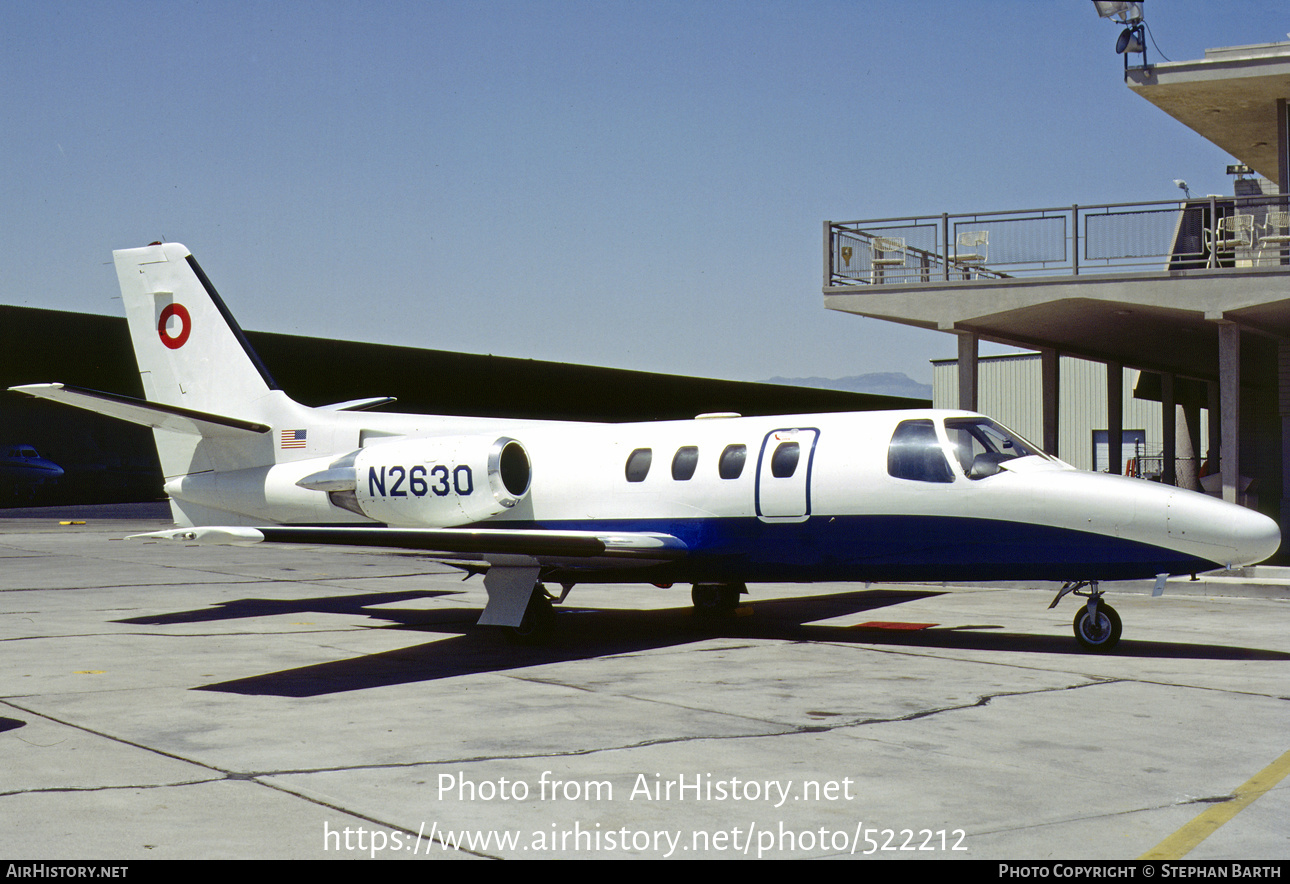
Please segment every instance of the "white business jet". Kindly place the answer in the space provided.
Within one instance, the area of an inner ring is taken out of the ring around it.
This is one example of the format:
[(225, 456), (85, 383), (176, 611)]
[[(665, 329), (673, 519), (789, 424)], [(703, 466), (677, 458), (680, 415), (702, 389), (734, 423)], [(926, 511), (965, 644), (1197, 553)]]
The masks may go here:
[(1121, 636), (1120, 618), (1104, 601), (1097, 581), (1174, 575), (1258, 562), (1272, 555), (1281, 543), (1277, 524), (1256, 512), (1192, 492), (1133, 479), (1076, 470), (984, 416), (967, 412), (922, 410), (754, 417), (713, 413), (692, 420), (614, 424), (395, 414), (365, 411), (390, 399), (357, 400), (320, 408), (303, 407), (278, 388), (200, 267), (183, 244), (157, 244), (113, 253), (147, 401), (57, 384), (35, 384), (11, 389), (152, 427), (177, 528), (148, 535), (191, 542), (336, 544), (422, 550), (485, 573), (488, 600), (479, 624), (509, 627), (520, 637), (540, 637), (555, 617), (544, 583), (561, 584), (560, 602), (577, 582), (692, 583), (695, 608), (715, 616), (735, 609), (747, 582), (1052, 580), (1064, 583), (1052, 605), (1069, 592), (1086, 597), (1073, 626), (1083, 647), (1106, 652)]

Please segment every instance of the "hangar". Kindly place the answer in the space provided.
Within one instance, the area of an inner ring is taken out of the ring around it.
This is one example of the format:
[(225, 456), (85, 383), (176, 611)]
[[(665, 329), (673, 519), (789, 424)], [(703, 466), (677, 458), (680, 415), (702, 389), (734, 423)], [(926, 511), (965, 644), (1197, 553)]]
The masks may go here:
[(1075, 455), (1061, 445), (1061, 357), (1079, 357), (1103, 365), (1107, 405), (1103, 421), (1110, 463), (1121, 462), (1126, 439), (1124, 371), (1131, 368), (1154, 375), (1164, 419), (1161, 480), (1179, 484), (1178, 437), (1198, 437), (1200, 408), (1209, 414), (1207, 437), (1194, 447), (1218, 453), (1216, 493), (1233, 502), (1253, 487), (1260, 509), (1280, 522), (1290, 488), (1290, 288), (1290, 164), (1290, 42), (1208, 50), (1202, 60), (1126, 67), (1127, 87), (1243, 162), (1233, 195), (1150, 202), (1066, 206), (953, 214), (939, 213), (823, 224), (824, 307), (958, 335), (958, 406), (979, 409), (978, 343), (983, 340), (1034, 350), (1040, 354), (1043, 448), (1064, 458)]
[[(379, 395), (397, 398), (392, 410), (419, 413), (599, 421), (682, 419), (706, 412), (737, 412), (750, 415), (875, 410), (929, 405), (923, 400), (764, 383), (749, 383), (266, 333), (248, 332), (248, 338), (282, 388), (303, 405), (317, 405)], [(65, 471), (56, 482), (25, 483), (17, 471), (0, 470), (0, 507), (80, 503), (134, 502), (161, 499), (162, 478), (150, 429), (8, 392), (0, 393), (0, 457), (9, 447), (33, 450)], [(143, 394), (124, 318), (0, 305), (0, 388), (49, 380), (141, 398)]]

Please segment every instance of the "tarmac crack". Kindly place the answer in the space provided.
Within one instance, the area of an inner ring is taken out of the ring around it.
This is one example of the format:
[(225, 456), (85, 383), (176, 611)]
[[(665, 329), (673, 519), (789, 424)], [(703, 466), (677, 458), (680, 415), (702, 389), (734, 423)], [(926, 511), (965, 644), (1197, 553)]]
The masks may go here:
[(144, 791), (196, 785), (201, 785), (223, 781), (226, 777), (210, 777), (210, 778), (179, 781), (164, 783), (138, 784), (124, 784), (77, 787), (73, 786), (20, 789), (0, 792), (0, 798), (27, 795), (70, 793), (84, 793), (107, 792), (124, 790), (131, 791)]
[[(19, 592), (69, 592), (98, 592), (114, 590), (165, 590), (172, 589), (178, 586), (193, 586), (193, 583), (157, 583), (147, 584), (143, 583), (133, 584), (122, 585), (89, 585), (69, 587), (13, 587), (0, 590), (4, 593)], [(198, 585), (219, 587), (224, 586), (239, 586), (249, 584), (261, 584), (265, 582), (262, 578), (247, 577), (234, 580), (224, 580), (211, 584), (196, 584)]]
[[(281, 774), (269, 772), (244, 772), (228, 771), (200, 761), (99, 731), (31, 709), (10, 701), (2, 703), (20, 712), (129, 747), (211, 771), (215, 776), (173, 782), (142, 785), (124, 784), (87, 787), (47, 787), (0, 792), (0, 798), (23, 795), (38, 794), (105, 792), (124, 790), (159, 790), (204, 785), (225, 781), (240, 782), (251, 782), (260, 787), (278, 792), (343, 815), (411, 835), (419, 834), (405, 827), (372, 817), (313, 797), (274, 783), (264, 782), (262, 778)], [(363, 770), (374, 766), (339, 767), (334, 770)], [(459, 847), (460, 852), (488, 857)]]
[(1032, 824), (985, 829), (973, 832), (973, 836), (997, 835), (1038, 830), (1075, 823), (1084, 823), (1102, 820), (1110, 820), (1145, 813), (1150, 813), (1199, 804), (1223, 804), (1235, 799), (1235, 795), (1189, 798), (1157, 804), (1124, 809), (1107, 813), (1073, 815)]
[[(830, 725), (790, 725), (760, 733), (663, 737), (607, 746), (587, 747), (556, 752), (486, 755), (436, 760), (274, 771), (259, 771), (249, 776), (264, 777), (365, 770), (404, 769), (427, 766), (590, 756), (602, 753), (627, 751), (664, 745), (769, 738), (845, 730), (876, 724), (899, 723), (945, 713), (983, 707), (996, 699), (1043, 694), (1085, 688), (1114, 682), (1119, 680), (1109, 680), (1023, 691), (1003, 692), (982, 696), (971, 702), (924, 710), (906, 715), (839, 723)], [(701, 711), (754, 721), (765, 721), (697, 707), (668, 703), (689, 711)], [(542, 683), (582, 690), (587, 688), (544, 681)], [(658, 701), (621, 694), (626, 698), (652, 702)]]
[(1283, 701), (1290, 701), (1290, 697), (1284, 695), (1240, 690), (1232, 688), (1193, 684), (1186, 684), (1175, 682), (1144, 679), (1116, 679), (1116, 681), (1160, 687), (1188, 690), (1197, 690), (1244, 697), (1260, 697), (1268, 699)]
[[(917, 720), (952, 712), (984, 707), (997, 699), (1045, 694), (1132, 681), (1128, 679), (1071, 674), (1075, 678), (1086, 679), (1079, 683), (978, 695), (974, 701), (949, 704), (896, 716), (848, 719), (843, 711), (829, 714), (845, 720), (827, 724), (797, 725), (759, 716), (749, 716), (677, 702), (625, 693), (614, 694), (621, 698), (667, 706), (694, 712), (700, 712), (736, 718), (747, 721), (783, 725), (780, 730), (760, 735), (735, 735), (739, 737), (780, 736), (795, 733), (823, 733), (850, 728)], [(555, 679), (512, 674), (508, 677), (521, 681), (536, 683), (590, 693), (600, 693), (598, 687), (573, 684)], [(696, 736), (696, 741), (712, 737)]]
[(3, 704), (26, 714), (103, 739), (173, 760), (194, 765), (219, 774), (221, 780), (229, 772), (209, 764), (121, 737), (97, 730), (75, 722), (59, 718), (22, 705), (11, 698), (5, 698)]

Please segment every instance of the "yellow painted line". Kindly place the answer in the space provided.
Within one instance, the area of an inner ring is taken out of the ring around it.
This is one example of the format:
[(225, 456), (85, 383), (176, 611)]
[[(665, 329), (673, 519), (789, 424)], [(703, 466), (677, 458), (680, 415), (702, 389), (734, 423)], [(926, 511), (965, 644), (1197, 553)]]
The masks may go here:
[(1222, 803), (1213, 805), (1138, 859), (1144, 860), (1160, 860), (1181, 859), (1215, 831), (1260, 797), (1273, 788), (1290, 773), (1290, 750), (1254, 776), (1236, 790), (1233, 798)]

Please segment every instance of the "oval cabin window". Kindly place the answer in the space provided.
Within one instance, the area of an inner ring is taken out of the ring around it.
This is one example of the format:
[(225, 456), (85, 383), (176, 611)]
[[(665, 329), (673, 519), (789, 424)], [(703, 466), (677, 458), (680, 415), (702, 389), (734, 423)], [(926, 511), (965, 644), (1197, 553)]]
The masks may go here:
[(641, 448), (635, 450), (630, 454), (626, 464), (625, 474), (628, 482), (640, 482), (644, 481), (649, 471), (652, 459), (652, 450), (648, 448)]

